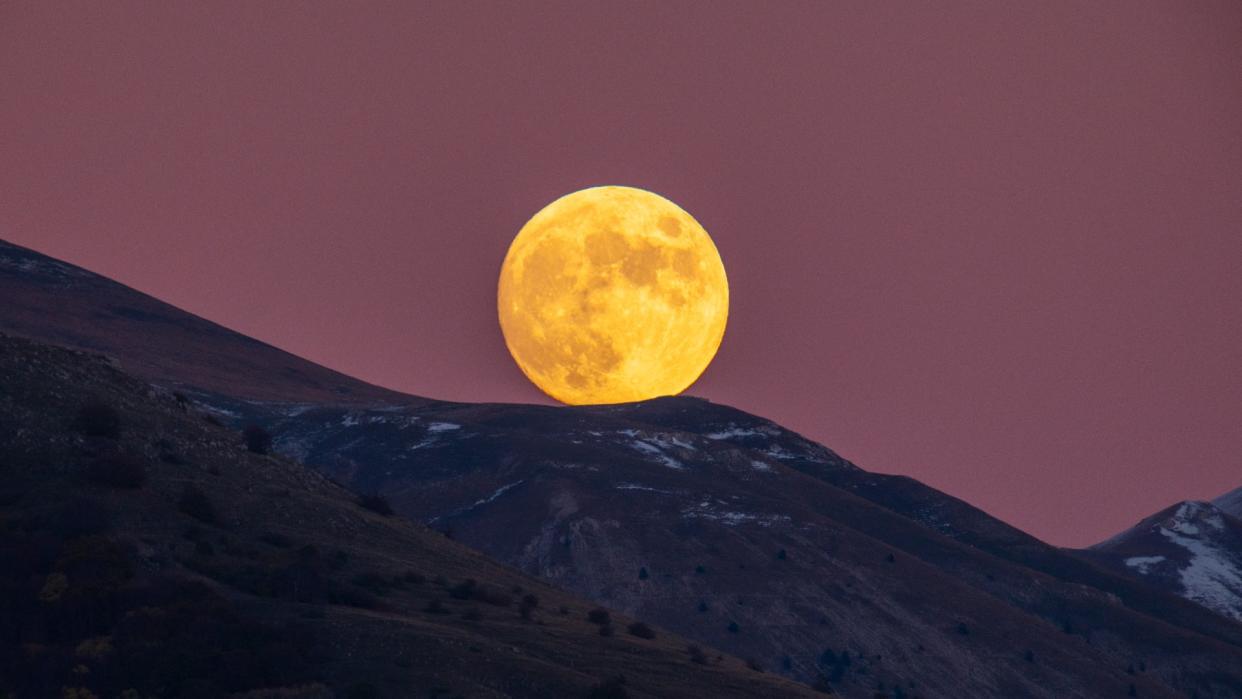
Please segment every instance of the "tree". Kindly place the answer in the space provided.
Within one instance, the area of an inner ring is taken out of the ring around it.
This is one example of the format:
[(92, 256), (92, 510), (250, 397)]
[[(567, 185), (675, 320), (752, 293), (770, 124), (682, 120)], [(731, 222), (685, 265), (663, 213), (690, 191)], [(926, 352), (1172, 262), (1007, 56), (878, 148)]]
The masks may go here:
[(357, 504), (365, 509), (369, 510), (385, 517), (392, 517), (395, 513), (388, 501), (382, 495), (376, 494), (363, 494), (358, 497)]
[(272, 436), (267, 430), (260, 426), (251, 424), (243, 430), (243, 437), (247, 448), (250, 452), (258, 454), (267, 454), (270, 452), (273, 440)]
[(90, 465), (86, 471), (87, 479), (93, 483), (113, 488), (133, 489), (140, 488), (146, 480), (146, 468), (142, 460), (135, 456), (121, 452), (114, 451), (100, 455)]
[(655, 631), (648, 625), (642, 622), (634, 622), (627, 627), (628, 632), (632, 635), (639, 638), (650, 640), (656, 637)]
[(180, 511), (205, 523), (212, 524), (216, 522), (217, 516), (213, 504), (205, 493), (194, 484), (186, 484), (178, 504)]
[(119, 413), (109, 404), (101, 400), (92, 400), (83, 405), (77, 414), (74, 426), (78, 431), (87, 436), (115, 439), (119, 438), (121, 430), (121, 419)]

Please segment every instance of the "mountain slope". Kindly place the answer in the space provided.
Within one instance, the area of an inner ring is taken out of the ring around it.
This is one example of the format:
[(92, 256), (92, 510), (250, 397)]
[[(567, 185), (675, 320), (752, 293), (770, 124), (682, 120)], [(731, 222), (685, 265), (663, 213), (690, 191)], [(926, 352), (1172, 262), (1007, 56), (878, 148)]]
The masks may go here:
[(374, 386), (325, 368), (181, 310), (104, 277), (13, 244), (0, 240), (0, 297), (5, 305), (0, 317), (0, 331), (124, 358), (127, 370), (143, 378), (171, 386), (213, 391), (244, 399), (327, 401), (338, 403), (392, 401), (413, 402), (421, 399)]
[[(1116, 569), (1140, 578), (1152, 585), (1170, 591), (1234, 619), (1242, 620), (1242, 522), (1223, 508), (1212, 503), (1187, 501), (1170, 507), (1142, 521), (1134, 527), (1089, 549), (1087, 555)], [(1227, 496), (1219, 500), (1227, 505), (1232, 504)]]
[(595, 696), (621, 675), (628, 696), (811, 696), (809, 689), (705, 649), (696, 663), (685, 641), (658, 630), (637, 636), (625, 630), (630, 619), (614, 616), (609, 637), (586, 618), (593, 605), (512, 570), (423, 527), (361, 507), (353, 494), (289, 459), (246, 451), (238, 434), (187, 408), (184, 402), (118, 371), (99, 357), (0, 335), (0, 557), (0, 688), (6, 696), (150, 696), (213, 697), (266, 689), (259, 697), (497, 697)]
[[(273, 398), (234, 395), (200, 380), (192, 365), (187, 377), (147, 375), (166, 385), (199, 387), (185, 391), (197, 404), (238, 426), (255, 421), (276, 434), (276, 448), (363, 492), (383, 492), (403, 515), (424, 521), (485, 553), (571, 590), (802, 680), (823, 677), (846, 696), (901, 695), (1076, 697), (1125, 696), (1132, 684), (1140, 696), (1242, 697), (1242, 627), (1201, 607), (1029, 537), (969, 505), (908, 478), (867, 473), (825, 448), (758, 417), (688, 397), (609, 407), (579, 408), (439, 403), (399, 396), (368, 402), (297, 398), (294, 387)], [(24, 333), (53, 340), (63, 332), (59, 312), (49, 305), (40, 316), (27, 312)], [(114, 352), (124, 366), (145, 362), (144, 350), (121, 346)], [(57, 297), (60, 304), (90, 306), (72, 292)], [(10, 289), (22, 294), (20, 272), (11, 274)], [(139, 331), (158, 337), (162, 326), (148, 323)]]
[(1212, 503), (1220, 509), (1230, 515), (1236, 518), (1242, 519), (1242, 487), (1216, 498)]
[[(239, 423), (261, 421), (277, 435), (277, 448), (305, 459), (355, 488), (388, 494), (397, 510), (428, 523), (489, 554), (576, 592), (808, 680), (824, 674), (844, 693), (863, 697), (881, 687), (910, 686), (937, 696), (957, 691), (980, 696), (1106, 696), (1137, 680), (1125, 671), (1138, 662), (1151, 670), (1142, 680), (1174, 683), (1181, 691), (1235, 697), (1240, 681), (1239, 627), (1171, 595), (1163, 594), (1046, 546), (947, 496), (930, 497), (925, 486), (863, 471), (824, 448), (761, 419), (695, 399), (679, 398), (600, 408), (434, 405), (422, 409), (231, 405)], [(861, 494), (885, 498), (918, 517), (881, 506)], [(1006, 557), (989, 554), (982, 546), (1012, 549)], [(1160, 687), (1140, 685), (1146, 696), (1160, 695)], [(1050, 563), (1045, 569), (1019, 562), (1019, 558)]]

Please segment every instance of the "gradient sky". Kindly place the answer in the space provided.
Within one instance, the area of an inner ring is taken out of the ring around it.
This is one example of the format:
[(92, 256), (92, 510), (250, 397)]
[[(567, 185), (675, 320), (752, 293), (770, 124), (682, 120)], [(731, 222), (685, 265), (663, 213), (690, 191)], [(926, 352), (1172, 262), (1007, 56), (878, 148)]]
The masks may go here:
[(730, 325), (718, 358), (691, 393), (760, 413), (825, 443), (868, 469), (913, 475), (1056, 544), (1090, 544), (1181, 498), (1208, 498), (1242, 484), (1242, 2), (1023, 2), (972, 3), (770, 2), (360, 3), (0, 3), (0, 236), (101, 272), (172, 303), (352, 375), (416, 394), (458, 400), (546, 402), (508, 357), (496, 320), (494, 285), (508, 243), (529, 216), (560, 194), (594, 184), (626, 184), (658, 191), (690, 211), (713, 235), (733, 283)]

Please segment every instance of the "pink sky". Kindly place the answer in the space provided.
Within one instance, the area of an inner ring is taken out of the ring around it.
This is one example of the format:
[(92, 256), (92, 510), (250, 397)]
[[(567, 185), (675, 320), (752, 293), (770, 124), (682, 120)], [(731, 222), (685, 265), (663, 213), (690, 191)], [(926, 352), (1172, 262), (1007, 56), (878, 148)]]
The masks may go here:
[(714, 237), (732, 282), (732, 314), (720, 356), (690, 392), (767, 416), (829, 445), (868, 469), (912, 475), (1057, 544), (1090, 544), (1181, 498), (1209, 498), (1242, 483), (1242, 3), (1224, 2), (742, 3), (0, 3), (0, 237), (97, 270), (172, 303), (344, 372), (415, 394), (470, 401), (545, 401), (508, 358), (495, 317), (495, 279), (508, 242), (529, 216), (560, 194), (594, 184), (626, 184), (658, 191), (690, 211)]

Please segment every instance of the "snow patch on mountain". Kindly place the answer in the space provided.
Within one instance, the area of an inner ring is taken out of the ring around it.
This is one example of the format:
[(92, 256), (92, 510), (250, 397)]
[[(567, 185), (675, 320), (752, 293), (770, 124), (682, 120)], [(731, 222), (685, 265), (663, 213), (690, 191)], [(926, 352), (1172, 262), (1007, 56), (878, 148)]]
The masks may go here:
[(659, 447), (649, 442), (641, 440), (634, 440), (628, 444), (632, 448), (647, 455), (652, 459), (664, 465), (677, 470), (684, 470), (685, 466), (680, 462), (667, 454)]
[(1140, 574), (1148, 574), (1152, 566), (1167, 560), (1165, 556), (1156, 555), (1158, 556), (1139, 556), (1128, 558), (1124, 562), (1127, 567), (1133, 568)]
[(1160, 535), (1189, 553), (1189, 558), (1180, 571), (1180, 578), (1185, 597), (1237, 618), (1242, 618), (1242, 569), (1239, 552), (1233, 551), (1220, 545), (1219, 538), (1211, 535), (1225, 530), (1224, 519), (1212, 504), (1187, 501), (1181, 505), (1169, 525), (1160, 528)]

